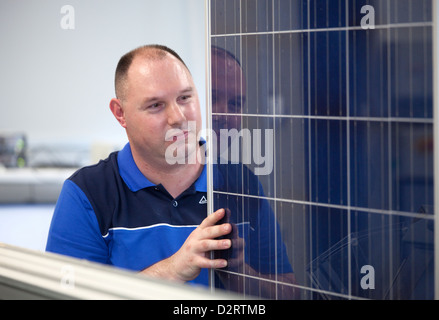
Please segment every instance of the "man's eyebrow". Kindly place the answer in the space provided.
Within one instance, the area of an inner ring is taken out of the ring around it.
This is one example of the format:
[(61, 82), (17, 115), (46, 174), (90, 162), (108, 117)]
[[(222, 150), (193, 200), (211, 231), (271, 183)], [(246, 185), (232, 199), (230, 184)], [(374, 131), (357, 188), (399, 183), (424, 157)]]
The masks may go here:
[(184, 93), (193, 92), (194, 90), (194, 88), (192, 87), (188, 87), (186, 88), (181, 91), (180, 92), (180, 93)]
[[(154, 97), (148, 97), (143, 100), (143, 104), (147, 104), (163, 100), (163, 98), (152, 96)], [(180, 94), (189, 93), (194, 91), (194, 88), (192, 87), (188, 87), (184, 89), (183, 89), (178, 93)]]
[(160, 100), (162, 100), (158, 97), (147, 97), (149, 98), (145, 98), (143, 101), (143, 104), (146, 104), (159, 101)]

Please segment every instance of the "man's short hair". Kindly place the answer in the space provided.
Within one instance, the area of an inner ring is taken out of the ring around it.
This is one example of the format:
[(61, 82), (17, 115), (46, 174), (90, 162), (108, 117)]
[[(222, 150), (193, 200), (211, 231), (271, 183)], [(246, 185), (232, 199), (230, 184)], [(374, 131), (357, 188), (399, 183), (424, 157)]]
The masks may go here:
[(240, 68), (241, 66), (241, 64), (237, 57), (229, 51), (221, 47), (220, 47), (213, 45), (211, 47), (211, 52), (212, 56), (215, 55), (219, 57), (223, 57), (225, 60), (227, 56), (228, 57), (235, 61), (238, 65)]
[(115, 75), (115, 87), (116, 97), (123, 100), (125, 97), (125, 92), (127, 83), (127, 79), (128, 71), (135, 57), (140, 54), (152, 59), (161, 59), (165, 58), (167, 54), (170, 54), (178, 59), (186, 68), (190, 72), (182, 58), (173, 50), (163, 45), (153, 44), (145, 45), (132, 50), (121, 57), (117, 65)]

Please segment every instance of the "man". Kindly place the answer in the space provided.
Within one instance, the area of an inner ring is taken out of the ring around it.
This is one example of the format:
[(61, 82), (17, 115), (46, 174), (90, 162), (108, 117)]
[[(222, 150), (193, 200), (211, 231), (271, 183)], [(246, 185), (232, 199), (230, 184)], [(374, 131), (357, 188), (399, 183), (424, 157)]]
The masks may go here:
[[(195, 86), (189, 71), (179, 56), (169, 48), (157, 45), (150, 45), (133, 50), (122, 57), (117, 66), (115, 79), (116, 97), (110, 101), (110, 109), (117, 120), (126, 131), (129, 142), (121, 151), (113, 153), (106, 159), (93, 166), (82, 168), (65, 182), (54, 212), (46, 250), (141, 272), (146, 275), (169, 280), (208, 285), (208, 269), (226, 268), (230, 264), (230, 271), (245, 272), (255, 277), (262, 272), (267, 274), (292, 273), (289, 263), (276, 263), (276, 256), (286, 259), (284, 251), (275, 249), (273, 245), (281, 240), (275, 238), (276, 224), (266, 201), (252, 201), (245, 212), (238, 206), (221, 201), (225, 206), (206, 218), (207, 178), (203, 147), (198, 143), (194, 143), (201, 128), (200, 104)], [(214, 171), (214, 181), (219, 190), (228, 190), (226, 181), (236, 186), (249, 185), (259, 191), (257, 178), (247, 170), (237, 167), (230, 171), (228, 165), (218, 165)], [(239, 281), (231, 281), (227, 274), (220, 274), (225, 286), (243, 292)], [(174, 146), (183, 159), (171, 165), (167, 159), (169, 149)], [(233, 251), (211, 259), (209, 253), (230, 250), (233, 241)], [(246, 241), (252, 244), (246, 252), (244, 247)], [(264, 224), (265, 230), (259, 230), (259, 224)], [(236, 219), (245, 215), (245, 221)], [(234, 174), (242, 169), (244, 174)]]
[(215, 225), (225, 215), (224, 210), (219, 210), (206, 218), (206, 203), (200, 200), (206, 197), (206, 168), (199, 162), (169, 165), (165, 159), (166, 149), (173, 143), (182, 140), (187, 158), (193, 153), (199, 154), (203, 151), (198, 144), (192, 145), (188, 142), (197, 132), (189, 129), (188, 122), (196, 123), (196, 131), (200, 130), (201, 120), (199, 100), (193, 80), (183, 61), (174, 51), (162, 46), (152, 45), (136, 49), (122, 57), (117, 67), (115, 80), (116, 96), (110, 103), (110, 109), (120, 124), (126, 131), (129, 142), (124, 149), (96, 165), (78, 171), (64, 183), (54, 214), (48, 237), (47, 250), (142, 272), (147, 275), (181, 282), (192, 281), (207, 284), (208, 275), (205, 268), (221, 268), (227, 265), (226, 259), (210, 259), (208, 253), (214, 250), (228, 249), (232, 242), (226, 239), (220, 240), (215, 239), (231, 232), (231, 224)]

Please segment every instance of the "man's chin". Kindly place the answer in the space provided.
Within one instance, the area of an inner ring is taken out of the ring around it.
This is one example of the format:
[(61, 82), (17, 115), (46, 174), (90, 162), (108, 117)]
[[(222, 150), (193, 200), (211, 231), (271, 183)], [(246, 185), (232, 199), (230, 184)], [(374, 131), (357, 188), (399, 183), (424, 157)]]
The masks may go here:
[(199, 148), (198, 144), (190, 143), (187, 141), (180, 141), (169, 144), (166, 150), (165, 155), (166, 160), (168, 164), (194, 164), (198, 162), (198, 154)]

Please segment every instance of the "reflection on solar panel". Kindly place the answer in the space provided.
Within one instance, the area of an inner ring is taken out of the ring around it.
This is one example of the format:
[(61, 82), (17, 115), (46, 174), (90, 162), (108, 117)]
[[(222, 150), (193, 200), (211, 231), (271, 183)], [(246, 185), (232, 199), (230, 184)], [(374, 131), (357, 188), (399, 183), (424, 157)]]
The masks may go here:
[[(218, 144), (219, 157), (228, 159), (213, 167), (212, 209), (228, 208), (228, 219), (234, 224), (233, 249), (225, 253), (229, 260), (228, 269), (215, 272), (214, 285), (251, 296), (274, 299), (434, 299), (434, 279), (433, 96), (433, 6), (430, 0), (210, 0), (210, 51), (211, 125), (223, 144)], [(232, 148), (240, 148), (240, 162), (231, 160)]]

